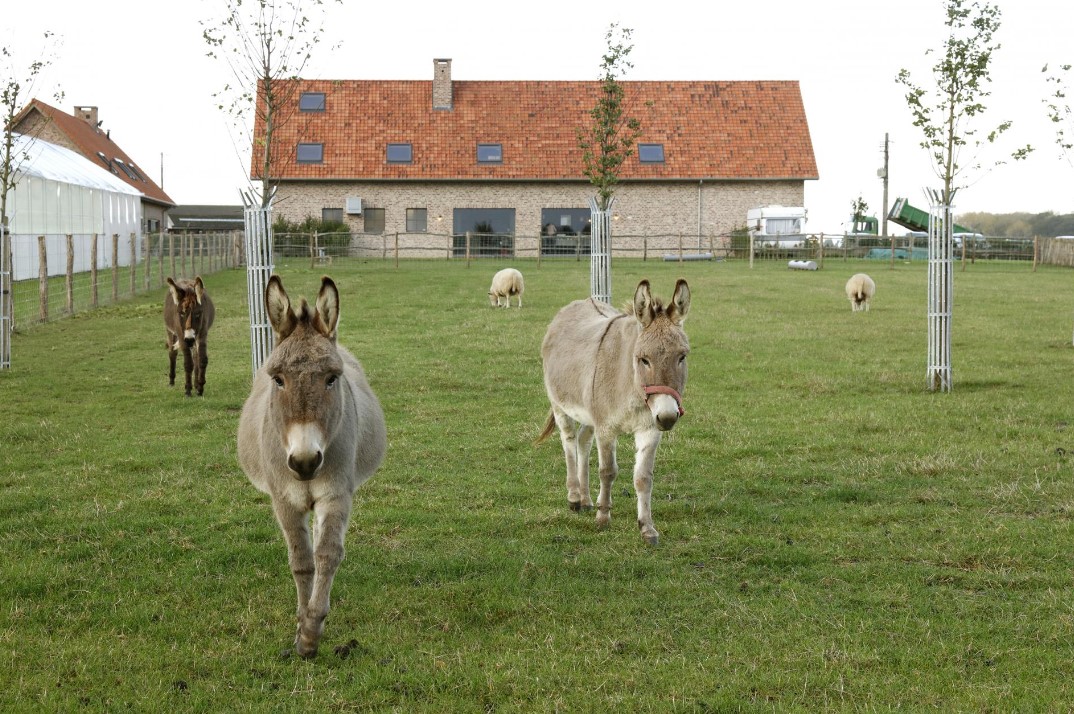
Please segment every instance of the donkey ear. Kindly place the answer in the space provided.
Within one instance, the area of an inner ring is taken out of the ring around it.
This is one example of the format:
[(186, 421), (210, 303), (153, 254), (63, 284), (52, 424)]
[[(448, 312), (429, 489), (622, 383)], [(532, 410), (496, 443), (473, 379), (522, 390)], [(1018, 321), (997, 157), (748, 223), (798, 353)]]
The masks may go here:
[(289, 298), (283, 287), (281, 279), (276, 275), (272, 275), (266, 287), (265, 294), (265, 303), (268, 319), (276, 335), (277, 342), (281, 341), (291, 334), (297, 325), (297, 320), (291, 308)]
[(321, 289), (317, 299), (315, 324), (320, 332), (333, 341), (336, 339), (336, 332), (339, 316), (339, 299), (338, 290), (333, 280), (327, 276), (323, 276)]
[(205, 293), (205, 286), (200, 276), (196, 276), (194, 282), (195, 293), (197, 301), (199, 305), (203, 304), (203, 300)]
[(181, 293), (177, 285), (174, 281), (172, 277), (168, 276), (166, 280), (168, 284), (168, 288), (171, 294), (173, 301), (177, 307), (180, 303)]
[(689, 287), (685, 279), (680, 279), (677, 281), (671, 303), (668, 310), (669, 316), (674, 323), (681, 326), (684, 322), (689, 311), (691, 296)]
[(633, 302), (634, 314), (641, 324), (646, 327), (650, 324), (655, 316), (655, 314), (649, 280), (642, 280), (636, 289)]

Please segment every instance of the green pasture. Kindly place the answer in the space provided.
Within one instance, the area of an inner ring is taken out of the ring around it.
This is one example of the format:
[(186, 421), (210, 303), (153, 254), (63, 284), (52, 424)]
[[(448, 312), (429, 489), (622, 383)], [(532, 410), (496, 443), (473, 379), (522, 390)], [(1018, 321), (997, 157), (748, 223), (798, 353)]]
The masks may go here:
[[(0, 711), (396, 711), (400, 712), (1065, 711), (1074, 705), (1074, 378), (1074, 271), (985, 261), (955, 275), (952, 393), (926, 392), (925, 265), (829, 261), (821, 272), (788, 271), (784, 264), (615, 262), (614, 303), (624, 304), (643, 276), (666, 298), (678, 277), (688, 278), (694, 299), (686, 327), (692, 346), (684, 417), (658, 450), (652, 503), (660, 546), (644, 545), (634, 519), (631, 439), (622, 437), (611, 528), (597, 532), (591, 515), (568, 511), (559, 439), (533, 446), (547, 415), (538, 350), (544, 330), (559, 306), (589, 293), (587, 262), (516, 262), (527, 280), (522, 310), (492, 309), (485, 294), (500, 263), (338, 261), (325, 269), (338, 282), (342, 303), (340, 340), (359, 357), (386, 411), (390, 449), (381, 470), (359, 492), (319, 656), (310, 662), (278, 655), (293, 639), (295, 591), (269, 501), (248, 483), (234, 458), (237, 419), (251, 381), (244, 270), (231, 270), (206, 278), (217, 307), (204, 397), (189, 399), (168, 384), (160, 289), (109, 307), (21, 330), (14, 337), (12, 369), (0, 375)], [(276, 266), (292, 296), (315, 296), (320, 274), (299, 258)], [(861, 269), (878, 283), (871, 312), (852, 314), (842, 284)]]

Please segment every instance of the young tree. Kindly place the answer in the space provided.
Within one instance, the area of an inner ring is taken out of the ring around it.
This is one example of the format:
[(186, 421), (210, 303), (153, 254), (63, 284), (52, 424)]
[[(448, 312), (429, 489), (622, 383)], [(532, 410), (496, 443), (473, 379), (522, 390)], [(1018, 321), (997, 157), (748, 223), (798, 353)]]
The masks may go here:
[[(240, 135), (247, 138), (243, 144), (251, 146), (259, 168), (262, 208), (268, 208), (277, 181), (272, 172), (281, 162), (293, 155), (294, 148), (280, 149), (274, 145), (275, 131), (296, 117), (298, 103), (296, 79), (301, 76), (322, 36), (324, 27), (324, 0), (226, 0), (223, 19), (202, 22), (204, 40), (210, 47), (208, 56), (224, 61), (234, 81), (213, 95)], [(319, 24), (310, 19), (311, 6), (320, 9)], [(257, 126), (264, 127), (260, 137), (254, 133)]]
[(584, 164), (584, 174), (597, 189), (598, 205), (601, 210), (608, 210), (623, 163), (633, 154), (636, 140), (641, 134), (641, 123), (637, 118), (628, 116), (626, 92), (619, 80), (620, 75), (634, 66), (628, 59), (633, 49), (631, 28), (619, 28), (614, 22), (604, 36), (608, 47), (601, 61), (600, 93), (596, 105), (588, 112), (593, 122), (587, 127), (577, 129), (577, 134)]
[[(0, 47), (0, 73), (0, 111), (3, 123), (2, 145), (0, 145), (0, 232), (3, 236), (0, 277), (0, 320), (12, 326), (13, 312), (11, 289), (13, 253), (10, 235), (9, 196), (18, 181), (21, 167), (28, 158), (26, 151), (28, 145), (24, 143), (21, 152), (16, 146), (13, 128), (14, 120), (25, 104), (33, 97), (36, 85), (42, 74), (53, 62), (57, 39), (53, 32), (45, 31), (42, 40), (42, 51), (39, 57), (24, 67), (20, 66), (9, 46)], [(6, 335), (0, 335), (0, 346), (4, 353), (0, 357), (0, 364), (9, 364), (8, 345)], [(62, 91), (56, 90), (52, 97), (58, 101), (63, 99)], [(43, 123), (37, 128), (37, 134), (45, 128)], [(37, 135), (28, 137), (31, 143)]]
[(626, 92), (619, 80), (621, 73), (634, 67), (628, 58), (634, 46), (630, 42), (633, 30), (612, 23), (605, 35), (607, 47), (601, 63), (600, 93), (595, 106), (588, 112), (593, 123), (577, 130), (578, 144), (581, 150), (585, 174), (597, 191), (597, 197), (591, 203), (592, 212), (591, 255), (591, 294), (595, 299), (611, 302), (611, 246), (609, 216), (614, 193), (624, 161), (633, 153), (636, 140), (641, 134), (641, 121), (628, 115)]
[(851, 212), (853, 228), (853, 232), (863, 232), (860, 227), (869, 212), (869, 207), (863, 196), (859, 195), (851, 204)]
[[(975, 0), (945, 0), (946, 25), (951, 32), (945, 41), (942, 54), (932, 69), (934, 87), (929, 91), (914, 82), (908, 70), (902, 68), (896, 80), (906, 87), (906, 100), (914, 118), (913, 124), (921, 129), (925, 137), (921, 144), (932, 156), (936, 175), (943, 183), (941, 198), (945, 205), (951, 205), (955, 191), (966, 183), (966, 171), (980, 170), (982, 165), (980, 151), (988, 144), (992, 144), (1012, 126), (1010, 121), (1003, 121), (984, 135), (974, 124), (986, 110), (983, 100), (990, 96), (990, 67), (994, 52), (1001, 47), (993, 38), (1000, 27), (1001, 12), (997, 6)], [(1016, 160), (1023, 159), (1033, 150), (1028, 145), (1014, 151), (1010, 157)], [(969, 157), (962, 156), (966, 149), (973, 151)], [(994, 165), (1005, 163), (1001, 160)]]
[[(915, 83), (906, 69), (900, 71), (896, 80), (907, 88), (906, 99), (914, 118), (914, 124), (925, 134), (921, 146), (929, 152), (942, 188), (931, 192), (933, 205), (929, 241), (928, 300), (928, 388), (932, 391), (951, 391), (951, 318), (953, 299), (952, 232), (953, 227), (952, 206), (956, 190), (966, 182), (966, 171), (981, 169), (979, 152), (986, 144), (991, 144), (1012, 126), (1010, 121), (1002, 122), (986, 134), (981, 135), (975, 123), (986, 110), (983, 100), (989, 96), (990, 66), (994, 53), (1001, 46), (993, 39), (1000, 26), (1000, 9), (992, 4), (975, 0), (945, 0), (946, 25), (950, 30), (940, 57), (932, 69), (935, 85), (931, 92)], [(1024, 158), (1032, 149), (1028, 145), (1010, 154), (1015, 160)], [(967, 158), (962, 155), (968, 148), (972, 153)]]

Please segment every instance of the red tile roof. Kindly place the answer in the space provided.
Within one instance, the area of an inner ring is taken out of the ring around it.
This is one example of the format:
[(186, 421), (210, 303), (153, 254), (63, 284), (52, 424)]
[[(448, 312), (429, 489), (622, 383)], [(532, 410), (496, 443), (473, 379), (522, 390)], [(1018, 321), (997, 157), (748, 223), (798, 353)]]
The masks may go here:
[[(72, 149), (103, 168), (112, 170), (112, 173), (144, 194), (147, 201), (170, 207), (176, 205), (164, 191), (149, 177), (148, 173), (137, 164), (109, 137), (108, 133), (80, 118), (68, 114), (35, 98), (13, 120), (12, 125), (16, 128), (33, 119), (32, 114), (38, 113), (47, 119), (51, 125), (50, 130), (56, 130), (69, 140)], [(132, 177), (113, 163), (106, 165), (99, 156), (100, 152), (112, 163), (117, 158), (135, 170), (137, 178)]]
[[(576, 130), (593, 124), (588, 113), (598, 99), (599, 83), (562, 81), (453, 81), (453, 109), (433, 110), (432, 81), (294, 80), (300, 84), (295, 101), (302, 92), (325, 92), (326, 112), (296, 112), (278, 128), (276, 139), (285, 159), (272, 172), (283, 180), (328, 179), (367, 180), (585, 180)], [(642, 131), (639, 143), (662, 143), (665, 154), (664, 164), (639, 163), (636, 150), (619, 175), (622, 180), (730, 180), (817, 179), (818, 172), (799, 86), (796, 81), (670, 82), (623, 82), (630, 116), (640, 119)], [(322, 164), (297, 164), (293, 152), (299, 142), (324, 143), (324, 159)], [(477, 164), (477, 143), (501, 143), (504, 161), (499, 164)], [(387, 143), (411, 143), (414, 160), (409, 164), (386, 163)], [(256, 155), (252, 161), (252, 176), (261, 176)], [(255, 129), (259, 140), (264, 134), (260, 121)]]

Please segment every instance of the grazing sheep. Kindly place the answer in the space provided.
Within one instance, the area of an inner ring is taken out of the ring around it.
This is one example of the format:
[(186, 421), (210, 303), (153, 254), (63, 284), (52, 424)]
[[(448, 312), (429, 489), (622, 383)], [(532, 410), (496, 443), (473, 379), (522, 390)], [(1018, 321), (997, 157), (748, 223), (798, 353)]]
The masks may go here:
[(504, 307), (509, 309), (511, 296), (518, 296), (518, 307), (521, 308), (521, 300), (524, 289), (523, 275), (517, 269), (508, 268), (499, 271), (494, 276), (491, 287), (488, 293), (491, 306), (499, 307), (502, 298), (505, 302)]
[(848, 281), (845, 288), (846, 294), (851, 303), (853, 311), (869, 310), (870, 302), (875, 293), (875, 283), (867, 274), (859, 273), (852, 276)]

